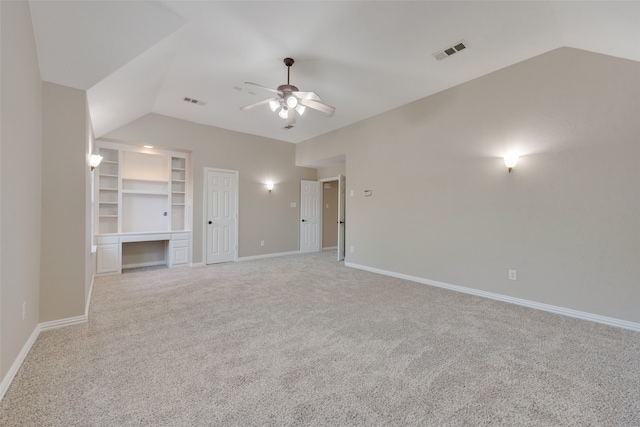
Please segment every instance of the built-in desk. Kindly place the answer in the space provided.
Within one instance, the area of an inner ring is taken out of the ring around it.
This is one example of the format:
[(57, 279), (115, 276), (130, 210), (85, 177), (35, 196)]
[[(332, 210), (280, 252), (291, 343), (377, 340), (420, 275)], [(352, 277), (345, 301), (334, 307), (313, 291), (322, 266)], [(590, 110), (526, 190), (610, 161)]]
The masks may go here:
[[(166, 264), (169, 268), (180, 265), (187, 265), (189, 262), (190, 232), (186, 231), (177, 232), (145, 233), (100, 234), (95, 236), (97, 248), (96, 253), (96, 276), (120, 274), (123, 268), (140, 267)], [(149, 242), (143, 250), (139, 247), (145, 242)], [(149, 248), (154, 249), (149, 252)]]

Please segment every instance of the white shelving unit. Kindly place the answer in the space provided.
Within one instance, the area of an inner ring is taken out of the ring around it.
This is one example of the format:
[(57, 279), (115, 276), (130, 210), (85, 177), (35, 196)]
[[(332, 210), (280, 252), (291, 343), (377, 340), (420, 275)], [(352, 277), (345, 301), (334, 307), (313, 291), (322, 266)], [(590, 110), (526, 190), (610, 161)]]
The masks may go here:
[[(191, 232), (190, 232), (192, 188), (188, 153), (146, 149), (140, 147), (98, 140), (96, 144), (103, 161), (97, 169), (95, 212), (95, 231), (98, 250), (96, 274), (116, 274), (121, 272), (122, 266), (139, 266), (165, 263), (170, 266), (189, 263)], [(165, 256), (160, 260), (151, 254), (147, 257), (143, 250), (148, 247), (150, 252), (164, 247)]]
[(98, 234), (118, 233), (119, 215), (119, 194), (118, 190), (119, 186), (119, 151), (114, 149), (100, 148), (99, 153), (103, 158), (98, 170), (98, 179), (96, 180), (98, 189), (97, 194), (97, 200), (98, 204), (96, 225)]
[(187, 191), (187, 179), (186, 158), (172, 157), (171, 162), (171, 228), (175, 231), (185, 230), (185, 216)]

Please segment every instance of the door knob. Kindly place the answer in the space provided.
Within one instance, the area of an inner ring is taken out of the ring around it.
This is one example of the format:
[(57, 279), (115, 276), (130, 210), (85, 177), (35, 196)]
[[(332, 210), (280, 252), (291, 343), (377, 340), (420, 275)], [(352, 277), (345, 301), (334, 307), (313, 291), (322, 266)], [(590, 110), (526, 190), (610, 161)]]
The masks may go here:
[(208, 221), (208, 224), (212, 224), (212, 221)]
[(308, 220), (302, 219), (302, 222), (306, 222)]

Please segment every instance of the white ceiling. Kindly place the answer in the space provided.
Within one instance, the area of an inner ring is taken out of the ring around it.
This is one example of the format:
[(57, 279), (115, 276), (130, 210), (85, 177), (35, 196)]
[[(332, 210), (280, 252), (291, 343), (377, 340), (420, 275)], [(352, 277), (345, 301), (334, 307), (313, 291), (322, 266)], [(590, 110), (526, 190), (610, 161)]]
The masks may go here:
[[(204, 124), (296, 143), (329, 132), (562, 46), (567, 46), (640, 61), (640, 1), (585, 1), (192, 1), (46, 1), (30, 1), (41, 74), (43, 80), (87, 91), (95, 135), (99, 137), (146, 114), (153, 112)], [(291, 71), (291, 83), (303, 91), (314, 91), (337, 110), (331, 118), (309, 109), (291, 130), (283, 130), (285, 122), (266, 106), (242, 112), (239, 107), (272, 97), (272, 93), (243, 83), (248, 80), (273, 88), (286, 82), (285, 56), (296, 59)], [(469, 48), (439, 62), (431, 55), (463, 40)], [(203, 107), (183, 102), (184, 96), (207, 102)]]

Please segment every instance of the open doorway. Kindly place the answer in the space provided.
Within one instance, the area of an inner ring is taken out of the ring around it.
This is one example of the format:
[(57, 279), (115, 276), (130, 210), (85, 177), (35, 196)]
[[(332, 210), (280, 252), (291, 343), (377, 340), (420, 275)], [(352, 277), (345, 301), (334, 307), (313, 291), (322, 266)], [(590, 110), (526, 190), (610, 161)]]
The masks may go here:
[(322, 183), (322, 199), (320, 212), (322, 228), (320, 247), (324, 250), (336, 250), (338, 262), (344, 260), (345, 254), (345, 203), (346, 179), (342, 174), (335, 178), (326, 178), (319, 181)]
[(327, 178), (316, 181), (301, 180), (300, 213), (300, 252), (318, 252), (322, 250), (336, 250), (337, 262), (345, 259), (345, 200), (346, 182), (344, 176), (340, 175), (336, 178)]
[(338, 246), (338, 180), (323, 182), (322, 191), (322, 250), (337, 250)]

